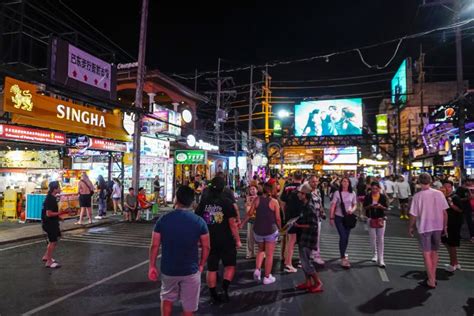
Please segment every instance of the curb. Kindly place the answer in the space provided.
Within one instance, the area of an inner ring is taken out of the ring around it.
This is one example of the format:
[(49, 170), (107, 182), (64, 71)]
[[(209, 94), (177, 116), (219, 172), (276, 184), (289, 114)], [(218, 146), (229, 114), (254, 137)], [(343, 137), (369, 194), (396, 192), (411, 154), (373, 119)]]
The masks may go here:
[[(122, 222), (118, 221), (109, 221), (107, 222), (99, 222), (91, 224), (83, 225), (77, 225), (76, 227), (72, 227), (67, 229), (61, 229), (61, 232), (67, 232), (76, 230), (83, 229), (108, 225), (114, 225)], [(41, 238), (45, 236), (45, 235), (44, 231), (40, 234), (32, 235), (4, 241), (0, 241), (0, 245), (25, 241)]]

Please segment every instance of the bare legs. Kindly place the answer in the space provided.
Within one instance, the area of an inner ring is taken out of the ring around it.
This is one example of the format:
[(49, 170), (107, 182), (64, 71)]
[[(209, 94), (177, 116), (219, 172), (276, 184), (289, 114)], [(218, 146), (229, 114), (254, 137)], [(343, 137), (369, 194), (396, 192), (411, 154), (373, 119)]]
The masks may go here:
[(428, 278), (427, 284), (431, 287), (435, 287), (436, 285), (436, 272), (438, 264), (439, 257), (437, 251), (430, 251), (428, 252), (423, 252), (423, 255), (426, 269)]
[(57, 244), (57, 242), (49, 242), (45, 253), (42, 259), (46, 261), (46, 265), (49, 266), (54, 262), (52, 256), (54, 250)]
[(286, 245), (285, 265), (286, 266), (293, 267), (292, 262), (293, 255), (297, 237), (296, 234), (288, 234), (288, 241)]

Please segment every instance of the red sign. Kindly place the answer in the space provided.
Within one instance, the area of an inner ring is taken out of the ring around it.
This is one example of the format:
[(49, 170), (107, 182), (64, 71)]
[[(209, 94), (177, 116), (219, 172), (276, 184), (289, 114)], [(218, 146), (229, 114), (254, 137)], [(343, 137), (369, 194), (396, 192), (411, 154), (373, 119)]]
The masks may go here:
[(126, 143), (109, 140), (99, 139), (90, 137), (90, 141), (88, 149), (95, 150), (113, 151), (118, 152), (125, 152), (127, 151), (127, 147)]
[(18, 126), (10, 125), (0, 124), (0, 138), (11, 140), (27, 142), (31, 142), (51, 144), (58, 145), (66, 145), (66, 137), (64, 133), (54, 132), (46, 130), (22, 127)]

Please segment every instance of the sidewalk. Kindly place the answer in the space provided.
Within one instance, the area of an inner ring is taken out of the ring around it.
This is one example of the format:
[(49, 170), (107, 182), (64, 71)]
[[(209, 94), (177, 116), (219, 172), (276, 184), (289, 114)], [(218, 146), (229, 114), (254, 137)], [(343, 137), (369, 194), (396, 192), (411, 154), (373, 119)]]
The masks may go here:
[[(45, 235), (41, 226), (41, 222), (27, 223), (24, 224), (16, 222), (5, 222), (0, 224), (0, 245), (9, 243), (22, 241), (44, 237)], [(123, 215), (113, 215), (100, 220), (96, 220), (94, 219), (92, 224), (77, 225), (73, 224), (77, 221), (77, 217), (68, 219), (60, 222), (61, 231), (64, 232), (81, 229), (85, 229), (105, 225), (110, 225), (118, 223), (123, 219)], [(172, 210), (172, 207), (162, 207), (159, 212), (160, 216)]]

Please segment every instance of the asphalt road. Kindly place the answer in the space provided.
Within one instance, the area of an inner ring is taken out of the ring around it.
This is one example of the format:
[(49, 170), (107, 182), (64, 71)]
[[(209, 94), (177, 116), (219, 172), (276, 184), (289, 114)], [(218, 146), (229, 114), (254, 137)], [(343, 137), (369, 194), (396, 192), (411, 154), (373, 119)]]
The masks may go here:
[[(423, 264), (416, 239), (406, 237), (407, 222), (399, 220), (394, 213), (389, 219), (386, 235), (386, 269), (382, 270), (370, 262), (371, 255), (368, 236), (363, 224), (359, 223), (352, 233), (348, 252), (353, 268), (347, 271), (340, 268), (337, 261), (338, 253), (338, 237), (335, 229), (324, 222), (321, 249), (322, 254), (327, 263), (319, 272), (324, 285), (324, 293), (308, 294), (293, 288), (303, 280), (303, 273), (288, 274), (280, 271), (279, 259), (275, 259), (274, 273), (278, 282), (265, 286), (252, 280), (254, 261), (245, 259), (245, 249), (239, 249), (238, 272), (231, 288), (231, 302), (220, 306), (209, 306), (204, 274), (198, 315), (207, 315), (361, 315), (474, 315), (474, 245), (463, 241), (460, 251), (460, 261), (465, 270), (451, 274), (438, 269), (439, 286), (434, 290), (428, 290), (418, 285), (419, 280), (424, 279)], [(1, 245), (0, 252), (0, 315), (160, 315), (159, 284), (147, 281), (148, 249), (153, 224), (120, 224), (69, 233), (60, 242), (55, 257), (63, 266), (56, 270), (45, 269), (41, 261), (45, 246), (45, 240), (35, 240), (21, 243)], [(447, 262), (447, 251), (443, 248), (440, 252), (442, 265)], [(178, 303), (174, 312), (177, 316), (181, 310)]]

